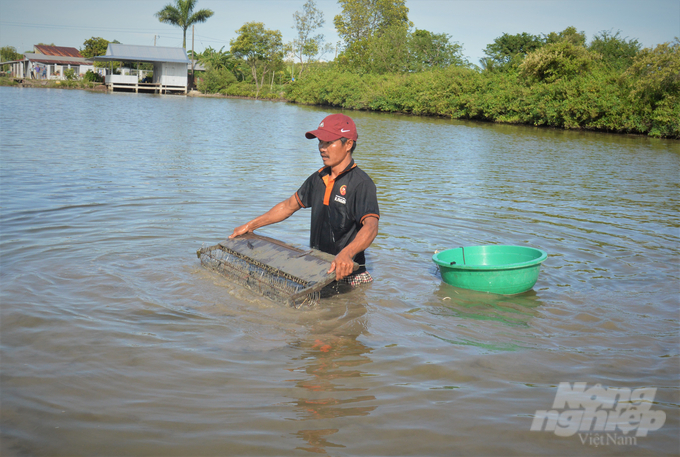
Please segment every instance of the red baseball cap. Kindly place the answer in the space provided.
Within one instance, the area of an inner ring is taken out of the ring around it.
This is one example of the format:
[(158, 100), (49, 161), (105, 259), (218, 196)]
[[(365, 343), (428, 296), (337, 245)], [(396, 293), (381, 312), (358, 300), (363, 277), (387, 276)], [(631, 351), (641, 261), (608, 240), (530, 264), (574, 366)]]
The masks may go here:
[(339, 113), (335, 114), (332, 114), (324, 118), (316, 130), (308, 131), (305, 135), (307, 139), (317, 138), (322, 141), (334, 141), (343, 137), (356, 141), (358, 136), (355, 124), (349, 116)]

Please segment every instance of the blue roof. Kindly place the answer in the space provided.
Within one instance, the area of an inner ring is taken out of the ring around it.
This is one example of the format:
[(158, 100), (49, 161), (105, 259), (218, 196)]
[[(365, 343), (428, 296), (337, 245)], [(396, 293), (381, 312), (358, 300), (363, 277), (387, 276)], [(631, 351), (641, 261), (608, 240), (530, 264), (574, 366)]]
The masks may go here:
[(110, 43), (107, 48), (106, 55), (94, 57), (93, 60), (102, 61), (121, 61), (144, 62), (165, 62), (190, 63), (185, 49), (180, 47), (142, 46)]

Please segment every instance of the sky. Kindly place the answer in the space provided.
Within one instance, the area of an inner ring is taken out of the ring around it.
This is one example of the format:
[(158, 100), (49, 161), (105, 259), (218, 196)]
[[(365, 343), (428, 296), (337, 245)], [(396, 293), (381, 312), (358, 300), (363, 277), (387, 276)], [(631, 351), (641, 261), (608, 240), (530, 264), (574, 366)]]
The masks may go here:
[[(570, 25), (585, 33), (589, 42), (600, 31), (620, 31), (621, 38), (636, 39), (646, 48), (680, 37), (680, 0), (406, 0), (410, 19), (416, 28), (448, 34), (451, 41), (463, 45), (463, 54), (475, 65), (484, 55), (484, 48), (505, 33), (513, 34), (525, 32), (536, 35), (562, 31)], [(146, 45), (182, 47), (182, 33), (180, 28), (160, 23), (153, 14), (175, 0), (0, 0), (0, 46), (13, 46), (19, 52), (31, 52), (34, 44), (42, 43), (82, 49), (84, 41), (92, 37), (100, 37), (125, 44)], [(295, 39), (293, 13), (301, 10), (306, 0), (198, 0), (197, 9), (209, 8), (215, 14), (204, 23), (196, 24), (194, 46), (196, 53), (208, 47), (229, 50), (229, 41), (236, 37), (236, 30), (249, 21), (263, 22), (266, 28), (281, 31), (285, 43)], [(340, 40), (333, 26), (333, 17), (342, 11), (336, 0), (316, 0), (317, 8), (323, 11), (326, 23), (320, 31), (327, 41), (334, 44)], [(191, 28), (187, 33), (187, 50), (191, 49)]]

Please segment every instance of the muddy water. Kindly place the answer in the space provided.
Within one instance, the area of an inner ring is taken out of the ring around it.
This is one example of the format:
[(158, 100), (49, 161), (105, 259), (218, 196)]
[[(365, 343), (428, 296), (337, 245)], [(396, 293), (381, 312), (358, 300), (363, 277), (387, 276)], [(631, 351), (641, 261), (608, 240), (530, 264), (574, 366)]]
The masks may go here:
[[(361, 137), (354, 159), (377, 183), (382, 216), (380, 234), (366, 257), (375, 283), (323, 301), (318, 308), (293, 310), (261, 298), (198, 266), (195, 249), (226, 237), (232, 229), (292, 194), (309, 174), (321, 165), (314, 143), (303, 138), (330, 110), (267, 102), (0, 88), (1, 342), (1, 455), (75, 456), (372, 455), (675, 455), (679, 451), (678, 331), (680, 228), (679, 204), (680, 146), (676, 141), (472, 123), (360, 112), (353, 113)], [(566, 437), (549, 430), (530, 431), (536, 411), (552, 409), (560, 382), (585, 382), (588, 388), (656, 389), (650, 410), (666, 414), (662, 424), (643, 437), (616, 427), (609, 435), (590, 429)], [(459, 290), (442, 283), (431, 259), (434, 250), (481, 244), (529, 245), (550, 253), (533, 291), (510, 297)], [(309, 212), (301, 211), (288, 220), (260, 232), (302, 247), (308, 243)]]

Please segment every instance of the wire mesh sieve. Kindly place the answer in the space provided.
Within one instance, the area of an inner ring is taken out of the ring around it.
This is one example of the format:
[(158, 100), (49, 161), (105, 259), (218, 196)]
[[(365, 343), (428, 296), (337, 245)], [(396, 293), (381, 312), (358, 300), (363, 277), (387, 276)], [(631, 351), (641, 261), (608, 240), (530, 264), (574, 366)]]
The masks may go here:
[[(202, 265), (274, 301), (286, 303), (297, 308), (307, 305), (312, 306), (319, 302), (321, 289), (335, 280), (335, 273), (327, 273), (335, 256), (316, 250), (303, 250), (269, 237), (249, 233), (236, 238), (226, 240), (216, 245), (202, 248), (196, 251)], [(359, 266), (355, 264), (355, 270)]]

